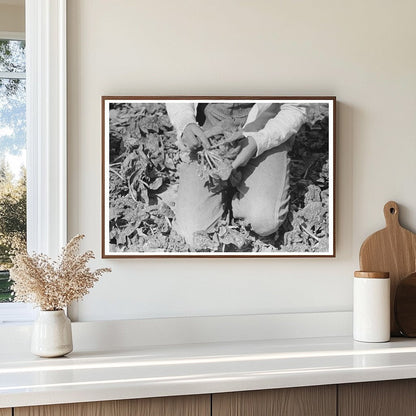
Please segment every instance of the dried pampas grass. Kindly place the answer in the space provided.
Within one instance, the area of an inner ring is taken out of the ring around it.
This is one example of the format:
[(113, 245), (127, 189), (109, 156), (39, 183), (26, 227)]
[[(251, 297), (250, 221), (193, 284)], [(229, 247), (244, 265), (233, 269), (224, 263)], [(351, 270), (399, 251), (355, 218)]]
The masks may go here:
[(85, 235), (76, 235), (63, 249), (58, 261), (54, 261), (44, 254), (35, 254), (29, 255), (26, 250), (16, 254), (12, 260), (14, 265), (10, 271), (10, 277), (13, 282), (12, 288), (15, 295), (14, 302), (34, 303), (42, 310), (52, 311), (61, 309), (69, 305), (72, 301), (80, 299), (87, 294), (102, 274), (112, 270), (108, 268), (103, 268), (92, 271), (87, 266), (88, 261), (94, 258), (93, 251), (88, 251), (79, 255), (79, 244)]

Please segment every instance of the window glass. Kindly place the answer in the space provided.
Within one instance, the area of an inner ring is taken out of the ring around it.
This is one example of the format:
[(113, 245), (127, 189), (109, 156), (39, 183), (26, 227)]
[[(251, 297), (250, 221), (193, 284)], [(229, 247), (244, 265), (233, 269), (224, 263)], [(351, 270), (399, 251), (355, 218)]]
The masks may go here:
[(16, 248), (26, 244), (26, 91), (25, 68), (25, 41), (5, 40), (0, 40), (0, 303), (10, 302), (12, 298), (8, 270), (11, 266), (10, 256)]
[(26, 71), (25, 54), (25, 41), (21, 40), (14, 40), (0, 39), (0, 72), (24, 73)]

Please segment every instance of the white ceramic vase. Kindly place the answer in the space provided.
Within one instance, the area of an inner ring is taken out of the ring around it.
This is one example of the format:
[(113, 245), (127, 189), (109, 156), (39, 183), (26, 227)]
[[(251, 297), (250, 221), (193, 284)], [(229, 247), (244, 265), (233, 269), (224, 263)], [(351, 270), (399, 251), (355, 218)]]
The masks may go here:
[(57, 311), (40, 311), (39, 316), (34, 323), (32, 337), (31, 351), (32, 353), (41, 357), (59, 357), (67, 354), (73, 351), (71, 322), (62, 309)]

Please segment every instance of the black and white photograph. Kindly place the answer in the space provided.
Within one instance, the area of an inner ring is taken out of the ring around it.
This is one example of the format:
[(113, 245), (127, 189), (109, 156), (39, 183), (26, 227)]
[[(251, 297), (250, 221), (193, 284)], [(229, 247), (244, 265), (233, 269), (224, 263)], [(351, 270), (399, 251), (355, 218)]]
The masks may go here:
[(103, 257), (153, 257), (176, 256), (203, 257), (279, 257), (302, 256), (335, 257), (334, 181), (335, 153), (335, 97), (102, 97), (102, 155), (103, 179), (102, 235)]

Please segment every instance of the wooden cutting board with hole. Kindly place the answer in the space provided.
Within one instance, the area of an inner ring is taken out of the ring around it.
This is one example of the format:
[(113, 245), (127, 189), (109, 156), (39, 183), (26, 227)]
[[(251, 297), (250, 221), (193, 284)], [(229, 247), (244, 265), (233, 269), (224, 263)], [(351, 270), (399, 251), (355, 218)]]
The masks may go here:
[(390, 201), (385, 204), (384, 209), (384, 214), (386, 222), (386, 228), (376, 232), (368, 237), (362, 244), (359, 257), (361, 271), (381, 271), (390, 273), (391, 287), (391, 335), (396, 336), (401, 335), (394, 318), (394, 303), (397, 286), (400, 280), (404, 278), (416, 270), (416, 234), (402, 227), (399, 221), (399, 207), (396, 202)]

